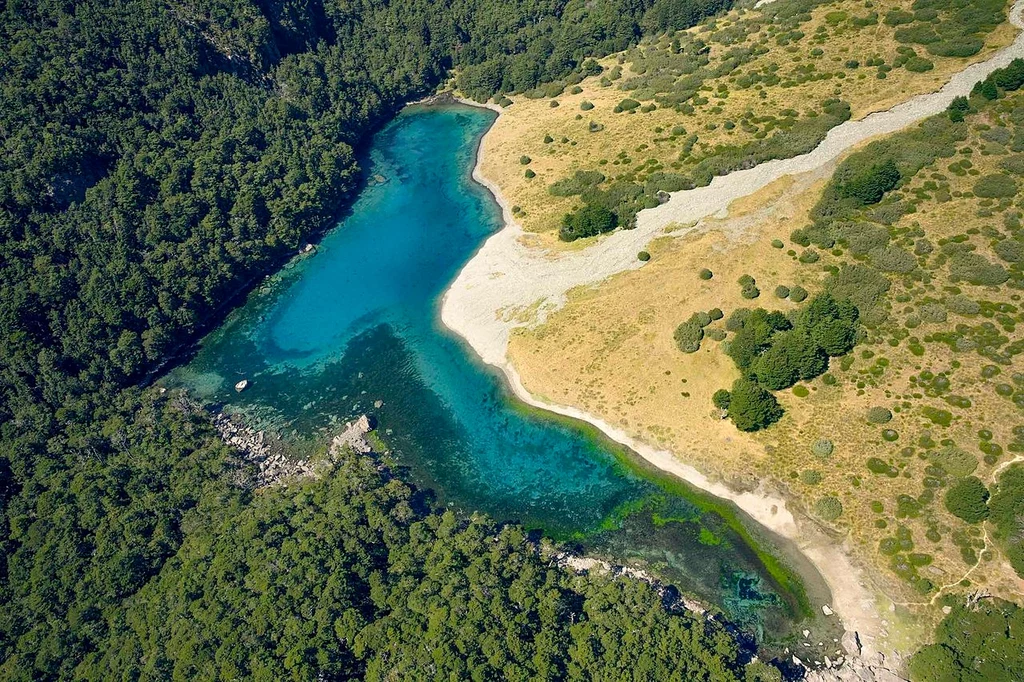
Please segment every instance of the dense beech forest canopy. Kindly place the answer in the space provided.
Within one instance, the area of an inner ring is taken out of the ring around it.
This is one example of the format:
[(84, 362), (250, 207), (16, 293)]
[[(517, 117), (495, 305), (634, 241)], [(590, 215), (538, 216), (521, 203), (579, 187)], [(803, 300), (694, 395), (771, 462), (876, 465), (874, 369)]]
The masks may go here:
[(643, 31), (678, 27), (722, 6), (714, 0), (544, 0), (262, 1), (240, 0), (67, 2), (10, 0), (0, 16), (0, 400), (0, 678), (16, 680), (77, 679), (444, 679), (648, 678), (653, 669), (684, 680), (743, 678), (734, 645), (721, 631), (685, 615), (670, 615), (647, 586), (572, 577), (551, 567), (518, 530), (432, 512), (416, 492), (361, 460), (346, 460), (323, 481), (259, 494), (251, 490), (252, 475), (217, 438), (208, 417), (177, 397), (137, 388), (251, 282), (328, 225), (360, 183), (355, 150), (408, 99), (428, 93), (454, 68), (481, 98), (571, 75), (587, 57), (626, 47)]

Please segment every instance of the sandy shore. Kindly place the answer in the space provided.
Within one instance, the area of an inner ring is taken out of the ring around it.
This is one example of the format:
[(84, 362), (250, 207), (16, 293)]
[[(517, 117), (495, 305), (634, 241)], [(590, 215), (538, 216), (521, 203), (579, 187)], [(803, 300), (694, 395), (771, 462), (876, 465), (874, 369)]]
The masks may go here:
[[(793, 542), (822, 576), (832, 593), (832, 603), (827, 605), (815, 604), (815, 608), (827, 606), (838, 614), (846, 630), (859, 633), (864, 656), (869, 657), (881, 651), (888, 654), (886, 647), (879, 648), (874, 644), (882, 625), (875, 597), (864, 581), (861, 570), (855, 567), (846, 553), (810, 521), (798, 521), (783, 498), (763, 491), (737, 492), (724, 484), (712, 480), (668, 451), (656, 449), (635, 439), (601, 419), (579, 409), (538, 400), (524, 386), (517, 371), (507, 357), (507, 332), (517, 324), (507, 317), (499, 322), (505, 331), (498, 342), (479, 347), (465, 329), (474, 329), (475, 319), (464, 315), (457, 309), (459, 297), (453, 295), (459, 282), (463, 282), (463, 297), (488, 286), (487, 280), (466, 286), (466, 272), (500, 238), (499, 245), (512, 244), (517, 258), (546, 258), (544, 254), (534, 255), (519, 244), (518, 239), (522, 232), (498, 186), (481, 172), (484, 151), (481, 143), (473, 173), (473, 179), (488, 189), (502, 210), (505, 228), (490, 238), (465, 268), (446, 293), (442, 305), (442, 320), (446, 326), (467, 339), (478, 354), (487, 362), (500, 368), (517, 397), (529, 405), (592, 424), (613, 440), (628, 447), (653, 465), (712, 495), (732, 502), (762, 526)], [(499, 106), (459, 99), (464, 104), (501, 111)], [(498, 320), (498, 308), (491, 308), (483, 313), (491, 320)], [(526, 292), (525, 280), (512, 270), (513, 282), (521, 282)], [(636, 262), (635, 252), (630, 252), (631, 261)], [(563, 298), (570, 285), (560, 293)], [(505, 286), (509, 282), (499, 274)]]
[[(636, 229), (616, 231), (581, 250), (556, 253), (524, 246), (523, 233), (496, 184), (480, 173), (485, 148), (481, 145), (472, 177), (490, 190), (502, 210), (505, 227), (487, 240), (456, 278), (445, 295), (440, 316), (445, 325), (466, 339), (483, 360), (502, 369), (517, 396), (530, 405), (591, 423), (656, 466), (715, 496), (731, 501), (762, 525), (795, 543), (819, 571), (834, 594), (831, 606), (847, 630), (859, 632), (866, 656), (890, 650), (875, 639), (883, 629), (875, 595), (845, 551), (810, 521), (793, 516), (784, 499), (767, 491), (737, 492), (683, 463), (671, 452), (654, 449), (598, 418), (580, 410), (537, 400), (527, 391), (507, 357), (508, 337), (513, 328), (528, 323), (516, 314), (530, 309), (537, 311), (531, 322), (542, 322), (547, 314), (565, 304), (567, 291), (579, 286), (594, 285), (617, 273), (643, 266), (635, 255), (669, 227), (693, 225), (709, 216), (726, 215), (731, 202), (754, 193), (784, 176), (810, 172), (830, 162), (861, 142), (905, 128), (944, 110), (955, 97), (968, 94), (976, 82), (1024, 54), (1024, 33), (990, 59), (965, 68), (937, 92), (919, 96), (895, 107), (834, 128), (814, 151), (791, 159), (774, 161), (719, 177), (706, 187), (673, 193), (668, 203), (639, 213)], [(1014, 27), (1023, 28), (1024, 0), (1016, 1), (1009, 16)], [(676, 234), (691, 228), (679, 227)]]

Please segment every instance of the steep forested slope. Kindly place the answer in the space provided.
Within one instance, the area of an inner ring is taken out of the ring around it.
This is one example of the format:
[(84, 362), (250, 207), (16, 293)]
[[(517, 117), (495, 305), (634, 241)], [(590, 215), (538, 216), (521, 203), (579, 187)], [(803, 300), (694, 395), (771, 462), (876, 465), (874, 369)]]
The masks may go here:
[[(645, 0), (552, 1), (250, 2), (246, 0), (42, 2), (11, 1), (0, 12), (0, 469), (0, 677), (8, 679), (165, 679), (358, 677), (363, 674), (464, 675), (458, 659), (495, 671), (514, 660), (525, 676), (587, 671), (589, 666), (634, 664), (637, 651), (613, 651), (601, 634), (624, 623), (674, 647), (689, 680), (736, 662), (731, 646), (717, 639), (718, 655), (694, 639), (698, 623), (666, 615), (651, 592), (638, 588), (572, 584), (547, 570), (514, 533), (501, 545), (479, 540), (498, 531), (478, 522), (468, 527), (409, 505), (407, 487), (348, 467), (311, 490), (253, 495), (245, 472), (216, 437), (206, 418), (178, 401), (131, 388), (196, 334), (235, 293), (328, 224), (358, 185), (357, 148), (405, 99), (428, 92), (452, 68), (487, 74), (476, 95), (530, 87), (576, 70), (585, 57), (625, 47), (644, 26), (674, 25), (717, 5), (658, 1), (649, 16)], [(447, 658), (426, 655), (434, 629), (414, 639), (415, 623), (446, 617), (430, 599), (412, 601), (412, 588), (452, 538), (459, 538), (463, 558), (422, 589), (470, 600), (512, 599), (480, 628), (517, 628), (532, 645), (500, 656), (468, 631), (445, 644), (473, 648)], [(274, 573), (290, 555), (306, 577), (304, 592)], [(522, 599), (504, 594), (550, 584), (551, 593), (524, 607)], [(514, 588), (524, 564), (540, 582)]]

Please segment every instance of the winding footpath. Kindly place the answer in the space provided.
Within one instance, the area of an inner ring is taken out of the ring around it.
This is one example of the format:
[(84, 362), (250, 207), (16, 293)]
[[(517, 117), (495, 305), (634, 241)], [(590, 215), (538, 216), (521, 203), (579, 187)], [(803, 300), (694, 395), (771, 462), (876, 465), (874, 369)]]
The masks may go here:
[[(725, 217), (731, 202), (752, 194), (783, 177), (818, 170), (852, 148), (872, 138), (898, 131), (943, 111), (955, 97), (969, 94), (975, 83), (1024, 54), (1024, 33), (1020, 33), (1014, 42), (985, 61), (966, 67), (937, 92), (918, 96), (888, 110), (834, 127), (818, 147), (805, 155), (774, 161), (716, 178), (706, 187), (673, 193), (668, 203), (639, 213), (636, 229), (615, 232), (578, 251), (555, 253), (523, 245), (524, 231), (515, 221), (497, 186), (480, 173), (483, 149), (479, 153), (473, 177), (491, 191), (502, 208), (505, 228), (489, 238), (456, 278), (445, 295), (440, 316), (445, 325), (466, 339), (483, 360), (502, 369), (518, 397), (528, 404), (591, 423), (656, 466), (712, 494), (731, 501), (765, 527), (795, 542), (825, 579), (834, 594), (832, 607), (848, 630), (858, 632), (867, 656), (877, 655), (884, 646), (874, 647), (875, 637), (885, 632), (874, 594), (842, 548), (809, 521), (796, 518), (781, 497), (761, 492), (740, 493), (712, 480), (667, 451), (654, 449), (598, 418), (575, 408), (541, 402), (528, 393), (506, 355), (511, 329), (540, 321), (566, 303), (567, 292), (575, 287), (598, 284), (612, 275), (643, 266), (635, 254), (673, 225), (681, 226), (672, 234), (682, 235), (700, 220), (713, 216)], [(1010, 12), (1011, 24), (1024, 30), (1024, 0), (1017, 0)], [(538, 312), (531, 322), (524, 322), (517, 314), (533, 308)]]

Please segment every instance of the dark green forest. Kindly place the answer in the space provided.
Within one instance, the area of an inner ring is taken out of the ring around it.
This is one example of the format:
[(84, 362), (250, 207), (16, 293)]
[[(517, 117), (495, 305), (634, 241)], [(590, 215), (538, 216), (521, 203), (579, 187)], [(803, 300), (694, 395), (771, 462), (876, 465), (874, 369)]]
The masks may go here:
[(429, 93), (451, 73), (478, 99), (572, 76), (588, 57), (627, 47), (644, 31), (683, 26), (725, 5), (717, 0), (545, 0), (349, 1), (197, 0), (193, 2), (10, 0), (0, 20), (0, 417), (0, 678), (14, 680), (265, 679), (648, 679), (665, 676), (693, 680), (773, 679), (772, 669), (741, 668), (736, 645), (719, 627), (664, 609), (655, 591), (642, 583), (573, 577), (555, 567), (519, 529), (434, 512), (424, 496), (365, 459), (346, 459), (324, 480), (287, 489), (253, 492), (251, 473), (218, 438), (207, 414), (143, 386), (263, 275), (329, 227), (361, 183), (357, 154), (372, 133), (409, 100)]

